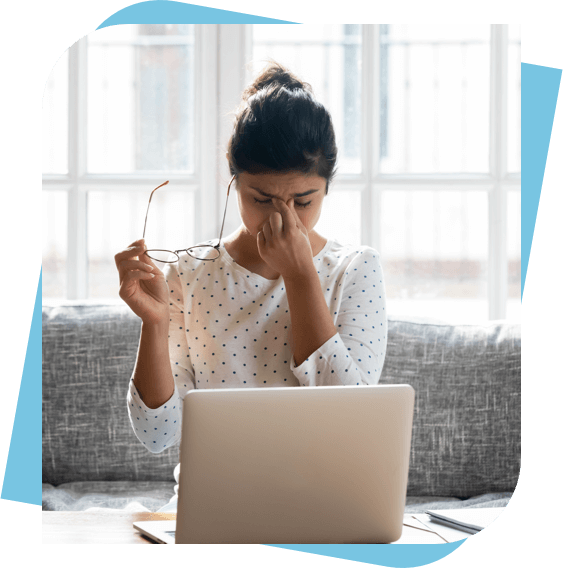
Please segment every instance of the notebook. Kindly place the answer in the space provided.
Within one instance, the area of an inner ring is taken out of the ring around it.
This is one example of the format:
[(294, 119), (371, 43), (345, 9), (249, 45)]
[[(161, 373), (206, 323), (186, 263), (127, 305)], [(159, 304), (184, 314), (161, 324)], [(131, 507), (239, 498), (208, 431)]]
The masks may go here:
[(407, 385), (348, 386), (227, 389), (195, 389), (184, 397), (177, 521), (147, 521), (133, 524), (137, 529), (158, 543), (272, 543), (390, 543), (399, 539), (402, 531), (408, 474), (415, 390)]

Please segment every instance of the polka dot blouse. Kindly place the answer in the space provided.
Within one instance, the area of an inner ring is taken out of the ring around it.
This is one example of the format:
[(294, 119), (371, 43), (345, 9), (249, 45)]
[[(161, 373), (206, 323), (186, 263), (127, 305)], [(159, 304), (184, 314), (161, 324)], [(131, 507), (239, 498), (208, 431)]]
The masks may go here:
[(190, 389), (294, 387), (301, 386), (377, 384), (381, 373), (387, 345), (387, 323), (385, 307), (384, 279), (377, 251), (367, 246), (342, 245), (330, 238), (323, 249), (314, 259), (323, 292), (337, 332), (297, 367), (290, 348), (291, 319), (283, 277), (269, 280), (237, 264), (221, 243), (221, 255), (215, 261), (201, 262), (184, 253), (178, 263), (167, 265), (164, 271), (170, 291), (170, 309), (169, 340), (172, 371), (175, 382), (175, 391), (171, 399), (156, 410), (145, 407), (131, 379), (127, 400), (129, 415), (136, 436), (152, 453), (158, 453), (180, 441), (182, 400)]

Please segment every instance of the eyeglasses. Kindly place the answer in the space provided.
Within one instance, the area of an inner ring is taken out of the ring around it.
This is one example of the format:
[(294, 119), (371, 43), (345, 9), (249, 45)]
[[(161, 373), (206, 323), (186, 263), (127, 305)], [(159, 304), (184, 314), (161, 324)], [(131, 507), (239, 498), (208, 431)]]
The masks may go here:
[[(220, 246), (225, 219), (230, 188), (236, 176), (232, 176), (228, 186), (226, 204), (218, 243), (214, 246), (208, 245), (196, 245), (187, 249), (181, 249), (174, 251), (159, 249), (150, 249), (145, 252), (150, 258), (156, 261), (166, 263), (173, 263), (179, 261), (179, 252), (186, 252), (191, 256), (196, 259), (204, 261), (211, 261), (217, 259), (220, 255)], [(161, 187), (168, 184), (168, 180), (154, 189), (151, 193), (148, 204), (143, 233), (143, 240), (145, 237), (146, 227), (149, 209), (153, 194)]]

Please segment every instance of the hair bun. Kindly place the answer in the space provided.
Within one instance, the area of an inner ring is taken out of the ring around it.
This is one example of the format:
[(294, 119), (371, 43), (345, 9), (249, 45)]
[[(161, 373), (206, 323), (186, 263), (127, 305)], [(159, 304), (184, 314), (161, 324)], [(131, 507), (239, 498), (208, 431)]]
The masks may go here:
[(294, 74), (285, 67), (275, 61), (270, 59), (268, 65), (261, 71), (252, 84), (245, 89), (242, 95), (243, 101), (247, 101), (253, 95), (262, 90), (270, 88), (278, 88), (283, 87), (289, 90), (304, 90), (313, 93), (311, 85), (301, 80)]
[(243, 172), (253, 174), (299, 172), (305, 175), (315, 175), (326, 179), (325, 196), (335, 172), (338, 151), (331, 116), (323, 104), (316, 100), (311, 87), (282, 65), (270, 59), (267, 65), (244, 91), (240, 105), (234, 113), (233, 130), (227, 146), (227, 156), (231, 176), (237, 176)]

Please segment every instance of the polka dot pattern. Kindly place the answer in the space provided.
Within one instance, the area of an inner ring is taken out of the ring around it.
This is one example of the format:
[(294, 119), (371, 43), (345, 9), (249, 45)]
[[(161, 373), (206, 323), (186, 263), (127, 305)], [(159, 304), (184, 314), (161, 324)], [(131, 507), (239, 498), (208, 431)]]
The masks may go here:
[(132, 426), (139, 440), (153, 453), (161, 452), (178, 441), (180, 436), (182, 401), (188, 391), (197, 388), (268, 388), (285, 386), (357, 385), (377, 383), (383, 366), (387, 342), (387, 325), (384, 281), (378, 252), (371, 247), (344, 245), (329, 239), (325, 247), (314, 259), (324, 295), (337, 332), (297, 367), (290, 347), (291, 317), (283, 278), (269, 280), (238, 265), (221, 244), (221, 256), (213, 262), (200, 262), (184, 253), (177, 264), (167, 265), (164, 270), (170, 292), (170, 317), (169, 338), (171, 365), (175, 383), (174, 396), (158, 409), (149, 409), (144, 405), (131, 380), (127, 401)]

